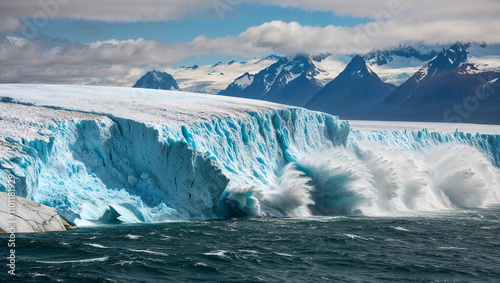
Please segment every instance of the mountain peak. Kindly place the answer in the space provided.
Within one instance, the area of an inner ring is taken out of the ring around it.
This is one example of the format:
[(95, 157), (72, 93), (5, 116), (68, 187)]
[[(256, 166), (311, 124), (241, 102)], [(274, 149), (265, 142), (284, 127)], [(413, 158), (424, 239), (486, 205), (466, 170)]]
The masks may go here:
[(216, 67), (224, 64), (220, 61), (218, 62), (211, 67)]
[(320, 91), (305, 105), (306, 108), (321, 111), (340, 116), (344, 118), (360, 117), (367, 111), (378, 105), (395, 89), (394, 85), (385, 83), (368, 67), (366, 62), (361, 56), (356, 55), (349, 63), (343, 71)]
[(157, 70), (153, 70), (149, 71), (136, 82), (133, 87), (136, 88), (160, 89), (167, 90), (176, 90), (181, 91), (175, 79), (169, 74), (165, 72), (155, 71)]
[(310, 58), (310, 56), (308, 54), (304, 53), (299, 53), (295, 55), (290, 57), (292, 59), (289, 59), (293, 61), (300, 60), (309, 60)]
[(349, 64), (349, 65), (353, 65), (353, 64), (357, 66), (365, 66), (366, 68), (366, 63), (364, 59), (359, 55), (357, 55), (352, 58), (350, 63)]
[(373, 74), (373, 72), (367, 65), (365, 60), (361, 56), (357, 55), (349, 62), (344, 71), (342, 72), (342, 76), (347, 76), (354, 77), (358, 78), (367, 75)]
[(451, 45), (449, 49), (452, 50), (462, 52), (468, 50), (466, 49), (470, 47), (470, 44), (466, 44), (458, 42), (454, 43), (456, 44)]
[(261, 61), (268, 60), (277, 61), (283, 58), (282, 56), (279, 56), (275, 54), (270, 54), (272, 55), (269, 55), (259, 60)]
[(483, 102), (477, 104), (472, 111), (467, 105), (467, 113), (459, 107), (459, 103), (467, 100), (482, 87), (482, 93), (486, 93), (488, 82), (484, 80), (487, 76), (489, 81), (499, 78), (500, 74), (493, 71), (482, 73), (474, 63), (467, 63), (467, 46), (462, 44), (454, 44), (449, 48), (442, 51), (436, 57), (423, 67), (411, 78), (397, 88), (384, 102), (382, 108), (374, 110), (374, 115), (381, 115), (378, 113), (387, 113), (377, 117), (381, 119), (422, 121), (435, 121), (456, 122), (468, 120), (466, 122), (485, 121), (493, 118), (498, 119), (498, 109), (490, 105), (498, 105), (497, 96), (493, 99), (487, 100), (492, 93), (481, 98)]
[(266, 100), (281, 103), (297, 106), (303, 106), (322, 86), (316, 81), (315, 76), (321, 71), (315, 65), (308, 54), (297, 54), (297, 55), (286, 57), (273, 56), (264, 58), (271, 58), (277, 60), (272, 64), (253, 75), (246, 73), (243, 76), (239, 77), (224, 90), (218, 93), (224, 95)]
[(423, 67), (427, 69), (427, 74), (432, 74), (432, 76), (455, 68), (461, 64), (467, 62), (467, 48), (464, 44), (457, 43), (453, 45), (448, 49), (444, 50), (437, 55), (436, 58), (429, 62), (425, 67)]

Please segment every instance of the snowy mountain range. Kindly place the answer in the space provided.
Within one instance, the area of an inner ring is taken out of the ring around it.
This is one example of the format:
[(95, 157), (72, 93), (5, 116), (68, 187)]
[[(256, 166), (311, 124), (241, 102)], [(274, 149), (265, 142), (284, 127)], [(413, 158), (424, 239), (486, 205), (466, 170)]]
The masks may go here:
[(297, 106), (302, 106), (309, 101), (316, 92), (320, 90), (322, 86), (314, 77), (323, 70), (317, 68), (309, 56), (300, 54), (292, 58), (282, 57), (275, 63), (254, 75), (247, 73), (238, 78), (225, 89), (218, 94), (221, 95), (257, 99)]
[[(348, 119), (374, 119), (438, 121), (449, 120), (461, 120), (498, 123), (496, 117), (479, 110), (473, 115), (469, 113), (462, 114), (460, 119), (455, 114), (447, 115), (449, 108), (454, 108), (454, 103), (460, 105), (466, 97), (474, 93), (474, 87), (488, 87), (488, 93), (493, 92), (500, 69), (500, 46), (487, 46), (479, 44), (462, 44), (458, 43), (446, 49), (441, 46), (419, 46), (403, 45), (393, 49), (379, 50), (360, 56), (355, 55), (347, 65), (345, 60), (350, 58), (340, 58), (330, 54), (309, 55), (304, 53), (289, 57), (272, 55), (260, 60), (256, 59), (242, 63), (233, 61), (226, 64), (220, 62), (211, 66), (180, 67), (169, 69), (182, 79), (178, 79), (183, 90), (270, 101), (290, 105), (304, 107), (329, 113)], [(153, 71), (151, 88), (158, 88)], [(491, 101), (490, 106), (496, 101)]]
[(413, 58), (422, 61), (428, 61), (432, 59), (440, 52), (435, 50), (439, 50), (438, 48), (434, 49), (420, 51), (412, 46), (401, 45), (393, 49), (376, 50), (363, 56), (364, 59), (369, 62), (370, 65), (385, 65), (390, 63), (395, 60), (399, 57), (406, 58)]
[(219, 62), (216, 64), (212, 65), (184, 67), (185, 66), (162, 69), (162, 71), (169, 73), (175, 78), (179, 86), (182, 90), (197, 93), (201, 93), (216, 94), (225, 89), (237, 78), (246, 73), (254, 74), (276, 62), (277, 62), (280, 57), (271, 55), (262, 59), (253, 59), (246, 62), (242, 62), (232, 61), (226, 64)]
[(467, 61), (467, 46), (455, 44), (449, 48), (439, 53), (435, 58), (425, 65), (408, 80), (389, 95), (380, 108), (374, 109), (371, 116), (378, 119), (430, 121), (462, 122), (462, 121), (500, 124), (500, 90), (499, 85), (500, 71), (484, 69), (478, 65)]

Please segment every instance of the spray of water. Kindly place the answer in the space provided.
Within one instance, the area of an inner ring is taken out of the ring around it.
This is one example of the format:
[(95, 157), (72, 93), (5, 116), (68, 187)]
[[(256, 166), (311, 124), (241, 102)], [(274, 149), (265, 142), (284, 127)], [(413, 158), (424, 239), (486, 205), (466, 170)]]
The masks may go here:
[[(471, 146), (452, 144), (440, 144), (426, 151), (410, 150), (385, 146), (375, 143), (361, 143), (352, 149), (347, 149), (342, 147), (334, 148), (322, 153), (306, 156), (284, 168), (280, 177), (266, 190), (247, 189), (240, 192), (234, 190), (230, 198), (239, 199), (240, 208), (247, 207), (246, 212), (253, 215), (297, 216), (320, 215), (386, 215), (397, 212), (421, 212), (484, 207), (491, 204), (500, 203), (500, 170), (491, 163), (487, 156)], [(244, 204), (250, 201), (252, 205), (251, 209)]]

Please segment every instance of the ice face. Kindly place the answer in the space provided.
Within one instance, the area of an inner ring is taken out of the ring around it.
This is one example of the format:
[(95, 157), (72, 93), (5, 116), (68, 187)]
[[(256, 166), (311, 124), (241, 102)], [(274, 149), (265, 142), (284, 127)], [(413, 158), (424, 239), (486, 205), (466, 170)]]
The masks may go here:
[[(2, 96), (9, 96), (14, 102), (36, 104), (31, 106), (0, 102), (0, 189), (5, 191), (7, 174), (12, 173), (16, 176), (18, 194), (55, 208), (63, 215), (79, 224), (152, 222), (185, 219), (205, 219), (210, 218), (355, 214), (378, 215), (403, 211), (429, 211), (483, 206), (499, 202), (499, 135), (491, 135), (395, 130), (368, 132), (351, 130), (348, 123), (326, 114), (274, 104), (230, 98), (223, 98), (173, 92), (141, 91), (141, 96), (131, 99), (128, 89), (112, 88), (44, 86), (20, 86), (1, 90)], [(116, 100), (117, 109), (101, 103), (99, 91)], [(57, 110), (53, 107), (69, 109), (73, 111)], [(73, 92), (75, 97), (64, 98)]]
[[(260, 216), (269, 213), (283, 214), (286, 210), (273, 208), (272, 199), (276, 199), (277, 189), (269, 196), (264, 193), (260, 194), (269, 203), (254, 209), (235, 201), (235, 196), (244, 191), (241, 202), (247, 203), (262, 192), (274, 186), (281, 170), (287, 164), (297, 160), (305, 154), (345, 144), (349, 129), (348, 125), (332, 116), (311, 112), (298, 108), (270, 107), (265, 102), (247, 106), (245, 112), (232, 114), (227, 104), (219, 103), (226, 115), (215, 115), (211, 118), (191, 118), (190, 122), (143, 123), (150, 117), (143, 113), (137, 121), (117, 112), (111, 116), (96, 115), (90, 119), (73, 119), (70, 112), (45, 108), (8, 104), (14, 114), (28, 111), (32, 108), (43, 113), (49, 119), (38, 121), (37, 127), (50, 133), (51, 141), (45, 142), (36, 134), (29, 143), (22, 136), (10, 142), (21, 150), (20, 159), (5, 158), (2, 164), (11, 169), (20, 180), (36, 181), (19, 190), (19, 194), (56, 208), (64, 215), (78, 223), (107, 222), (162, 221), (172, 219), (181, 219), (227, 217), (235, 215)], [(291, 199), (286, 203), (280, 202), (293, 210), (303, 202)], [(38, 100), (47, 104), (47, 100), (34, 96)], [(9, 124), (15, 124), (16, 120), (12, 117)], [(105, 111), (93, 109), (95, 113)], [(227, 99), (231, 104), (235, 99)], [(233, 106), (238, 110), (242, 106)], [(29, 166), (23, 165), (29, 160)]]

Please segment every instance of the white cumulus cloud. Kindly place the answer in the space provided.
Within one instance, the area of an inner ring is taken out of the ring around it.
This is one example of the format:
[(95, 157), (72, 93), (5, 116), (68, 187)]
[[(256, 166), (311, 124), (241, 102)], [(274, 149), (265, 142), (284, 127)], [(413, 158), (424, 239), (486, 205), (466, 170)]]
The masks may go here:
[[(99, 1), (95, 0), (18, 0), (13, 1), (0, 1), (0, 35), (0, 67), (0, 82), (101, 84), (114, 85), (131, 85), (146, 69), (166, 67), (177, 63), (188, 57), (200, 57), (211, 55), (238, 56), (248, 58), (273, 53), (291, 54), (301, 52), (326, 52), (340, 54), (364, 53), (374, 49), (395, 46), (402, 42), (419, 42), (427, 44), (448, 44), (458, 41), (500, 44), (500, 0), (374, 0), (370, 1), (358, 0), (345, 1), (329, 0), (312, 0), (308, 1), (290, 0), (186, 0), (182, 1), (164, 0), (146, 0), (142, 1), (120, 0)], [(61, 39), (33, 35), (26, 38), (4, 35), (10, 33), (22, 35), (23, 23), (42, 23), (47, 17), (117, 22), (170, 21), (187, 17), (216, 17), (226, 9), (243, 9), (243, 3), (272, 6), (291, 7), (308, 11), (325, 11), (340, 15), (368, 18), (370, 22), (353, 27), (335, 26), (312, 26), (294, 22), (272, 21), (251, 27), (235, 36), (212, 38), (202, 35), (184, 43), (168, 44), (143, 39), (117, 40), (112, 39), (84, 44), (71, 42)]]

